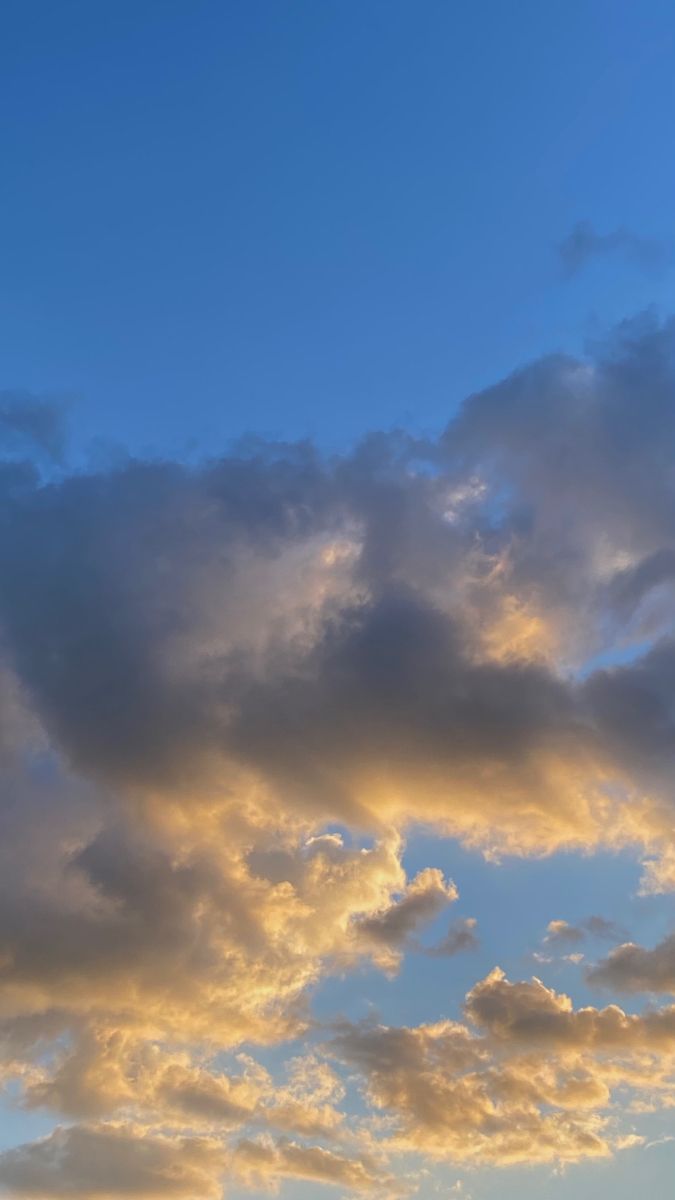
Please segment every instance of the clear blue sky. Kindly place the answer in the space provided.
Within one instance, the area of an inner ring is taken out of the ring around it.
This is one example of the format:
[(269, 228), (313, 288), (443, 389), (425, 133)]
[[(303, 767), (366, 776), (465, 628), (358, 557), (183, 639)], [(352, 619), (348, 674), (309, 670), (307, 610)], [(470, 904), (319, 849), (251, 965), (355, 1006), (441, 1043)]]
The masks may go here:
[(343, 445), (369, 427), (438, 428), (464, 395), (545, 349), (572, 348), (628, 312), (672, 300), (673, 278), (609, 256), (570, 280), (563, 278), (555, 248), (578, 220), (590, 220), (601, 235), (622, 225), (645, 237), (671, 238), (675, 191), (671, 145), (675, 12), (667, 0), (639, 5), (621, 0), (565, 3), (333, 2), (249, 3), (161, 0), (62, 0), (57, 4), (10, 0), (3, 7), (0, 59), (3, 186), (0, 237), (0, 334), (4, 384), (73, 397), (79, 436), (184, 452), (250, 430)]

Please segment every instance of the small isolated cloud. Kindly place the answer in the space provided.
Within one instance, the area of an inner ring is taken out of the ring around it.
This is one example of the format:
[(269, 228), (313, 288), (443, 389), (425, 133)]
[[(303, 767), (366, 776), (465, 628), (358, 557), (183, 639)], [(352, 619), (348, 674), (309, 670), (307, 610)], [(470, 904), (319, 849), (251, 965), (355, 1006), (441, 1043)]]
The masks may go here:
[(570, 925), (566, 920), (553, 920), (548, 923), (546, 936), (544, 940), (546, 943), (573, 944), (580, 942), (584, 937), (584, 933), (583, 929)]
[(479, 943), (475, 931), (477, 924), (476, 918), (463, 918), (451, 924), (444, 938), (436, 945), (425, 949), (425, 953), (432, 957), (451, 957), (460, 952), (477, 948)]
[(592, 936), (610, 941), (619, 941), (625, 935), (624, 932), (618, 924), (601, 916), (593, 915), (584, 921), (584, 927)]
[(623, 226), (604, 234), (598, 233), (590, 221), (579, 221), (558, 246), (558, 253), (565, 273), (569, 276), (577, 275), (592, 259), (616, 255), (644, 270), (654, 270), (665, 265), (669, 257), (668, 248), (659, 240), (641, 236)]
[(626, 993), (647, 992), (675, 995), (675, 934), (671, 934), (652, 949), (647, 949), (629, 941), (617, 947), (603, 960), (589, 970), (587, 977), (590, 983)]
[[(550, 945), (570, 946), (579, 943), (585, 939), (587, 935), (609, 941), (619, 941), (624, 934), (620, 927), (614, 922), (593, 914), (576, 925), (569, 923), (565, 920), (559, 919), (550, 921), (548, 925), (544, 943)], [(573, 960), (572, 956), (567, 957)]]

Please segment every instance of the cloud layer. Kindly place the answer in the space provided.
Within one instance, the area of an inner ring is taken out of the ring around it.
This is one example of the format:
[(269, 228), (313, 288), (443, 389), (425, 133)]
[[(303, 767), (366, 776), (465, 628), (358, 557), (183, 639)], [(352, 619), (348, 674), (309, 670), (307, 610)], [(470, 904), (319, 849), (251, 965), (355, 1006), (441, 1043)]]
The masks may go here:
[[(198, 466), (133, 460), (107, 472), (65, 469), (60, 422), (35, 403), (7, 402), (0, 416), (9, 451), (2, 466), (0, 622), (0, 1037), (4, 1075), (28, 1108), (49, 1108), (62, 1123), (49, 1137), (0, 1156), (0, 1184), (16, 1196), (215, 1196), (227, 1177), (255, 1188), (291, 1177), (376, 1194), (395, 1188), (390, 1156), (409, 1152), (496, 1163), (565, 1160), (608, 1154), (621, 1140), (607, 1113), (616, 1089), (667, 1096), (674, 1021), (670, 1008), (635, 1018), (616, 1008), (578, 1010), (540, 983), (511, 984), (494, 972), (467, 996), (467, 1022), (404, 1029), (345, 1027), (316, 1056), (308, 1049), (276, 1079), (249, 1052), (313, 1033), (312, 994), (321, 979), (369, 967), (393, 976), (407, 953), (449, 958), (477, 944), (473, 915), (445, 916), (461, 899), (453, 881), (431, 866), (409, 878), (404, 865), (405, 837), (423, 824), (493, 858), (623, 848), (644, 862), (644, 891), (664, 893), (675, 886), (673, 849), (675, 498), (675, 326), (629, 324), (592, 360), (546, 358), (471, 399), (437, 440), (373, 433), (349, 455), (328, 458), (311, 447), (262, 444)], [(621, 944), (590, 973), (591, 982), (629, 991), (673, 992), (672, 949), (668, 940), (651, 952)], [(548, 942), (625, 937), (604, 917), (575, 926), (553, 919)], [(345, 1100), (344, 1069), (360, 1071), (370, 1110), (358, 1116)], [(382, 1113), (392, 1133), (376, 1139)], [(246, 1046), (244, 1060), (222, 1060)]]

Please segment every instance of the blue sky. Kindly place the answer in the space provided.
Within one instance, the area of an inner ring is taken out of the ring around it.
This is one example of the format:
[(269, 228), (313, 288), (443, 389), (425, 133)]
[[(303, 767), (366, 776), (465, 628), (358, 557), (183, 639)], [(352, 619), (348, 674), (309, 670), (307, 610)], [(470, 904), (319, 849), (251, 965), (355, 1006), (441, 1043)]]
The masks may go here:
[[(109, 1200), (102, 1188), (144, 1145), (158, 1173), (109, 1195), (186, 1197), (253, 1196), (277, 1186), (284, 1200), (317, 1196), (481, 1200), (628, 1200), (638, 1187), (661, 1200), (672, 1191), (675, 1048), (652, 1038), (649, 1014), (675, 997), (673, 802), (675, 499), (668, 454), (675, 431), (675, 176), (670, 140), (675, 108), (675, 7), (664, 1), (489, 2), (124, 0), (7, 0), (0, 21), (0, 483), (7, 512), (0, 534), (7, 579), (0, 589), (1, 831), (6, 844), (0, 900), (0, 1083), (0, 1195)], [(462, 1092), (448, 1065), (411, 1067), (397, 1091), (363, 1055), (375, 1021), (424, 1041), (423, 1026), (446, 1020), (463, 1024), (477, 1062), (470, 1112), (487, 1105), (473, 1132), (439, 1128), (400, 1096)], [(538, 983), (517, 994), (490, 973), (499, 966), (511, 982), (540, 978), (561, 1025), (571, 996), (577, 1025), (554, 1050), (471, 1004), (485, 980), (491, 1005), (544, 1004)], [(632, 1043), (585, 1042), (583, 1007), (620, 1004)], [(448, 930), (471, 920), (477, 943), (455, 954), (433, 954)], [(502, 1110), (532, 1138), (529, 1160), (498, 1127)], [(538, 1097), (506, 1103), (541, 1064)], [(216, 1089), (228, 1139), (203, 1117)], [(652, 1093), (638, 1076), (648, 1059), (665, 1073)], [(564, 1097), (581, 1082), (597, 1090), (575, 1110)], [(184, 1126), (188, 1090), (203, 1097)], [(166, 1080), (183, 1078), (182, 1111)], [(317, 452), (275, 446), (307, 438)], [(193, 1169), (182, 1192), (165, 1181)], [(67, 451), (49, 453), (64, 426)], [(401, 428), (401, 439), (360, 440)]]
[(615, 254), (564, 280), (555, 248), (578, 220), (591, 221), (600, 234), (624, 226), (644, 236), (670, 240), (675, 183), (667, 147), (673, 100), (672, 59), (675, 18), (669, 3), (502, 4), (316, 3), (65, 3), (8, 3), (3, 19), (2, 60), (3, 97), (2, 346), (5, 384), (72, 397), (78, 436), (182, 453), (251, 430), (282, 437), (313, 435), (327, 444), (345, 444), (370, 427), (440, 428), (463, 396), (544, 350), (577, 348), (627, 314), (652, 304), (669, 309), (673, 284), (668, 271), (644, 272)]

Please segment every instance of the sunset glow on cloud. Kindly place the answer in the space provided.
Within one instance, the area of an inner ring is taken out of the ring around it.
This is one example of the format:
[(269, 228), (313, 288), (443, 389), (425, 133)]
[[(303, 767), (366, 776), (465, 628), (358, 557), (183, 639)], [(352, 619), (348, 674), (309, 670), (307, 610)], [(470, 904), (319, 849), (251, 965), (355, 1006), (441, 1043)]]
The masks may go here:
[[(195, 467), (135, 460), (108, 471), (38, 469), (11, 452), (3, 469), (3, 801), (0, 1011), (4, 1082), (23, 1111), (53, 1113), (54, 1131), (0, 1154), (0, 1181), (16, 1197), (218, 1196), (225, 1180), (255, 1190), (297, 1179), (379, 1197), (414, 1194), (423, 1164), (567, 1163), (612, 1155), (645, 1141), (636, 1114), (675, 1104), (675, 963), (671, 936), (653, 948), (624, 943), (609, 914), (575, 926), (551, 915), (539, 960), (602, 938), (598, 961), (578, 968), (604, 992), (662, 994), (666, 1007), (581, 1006), (535, 978), (510, 982), (497, 964), (467, 992), (463, 1010), (411, 1027), (312, 1011), (318, 985), (373, 969), (393, 981), (409, 953), (448, 961), (475, 948), (482, 934), (457, 882), (431, 863), (412, 875), (405, 866), (405, 845), (422, 826), (495, 860), (620, 850), (643, 864), (643, 891), (663, 894), (675, 886), (672, 855), (674, 478), (669, 461), (675, 418), (672, 326), (622, 331), (608, 356), (589, 363), (545, 359), (468, 402), (438, 441), (372, 434), (350, 454), (327, 458), (311, 448), (267, 444)], [(618, 646), (628, 651), (619, 665), (586, 666)], [(639, 400), (640, 427), (628, 419)], [(6, 406), (6, 432), (18, 424)]]

